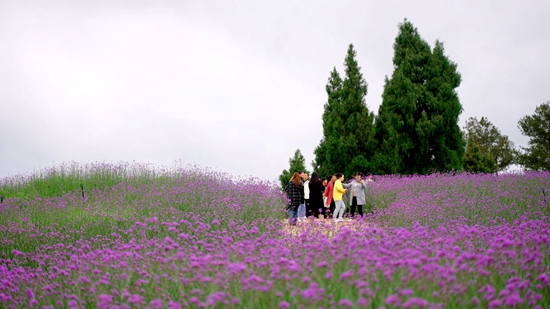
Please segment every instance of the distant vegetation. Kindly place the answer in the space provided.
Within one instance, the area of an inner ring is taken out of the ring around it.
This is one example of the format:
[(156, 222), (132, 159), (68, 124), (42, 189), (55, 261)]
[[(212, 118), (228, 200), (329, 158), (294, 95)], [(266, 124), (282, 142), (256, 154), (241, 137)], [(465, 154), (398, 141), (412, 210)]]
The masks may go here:
[[(470, 117), (462, 131), (458, 124), (459, 117), (464, 110), (456, 90), (463, 81), (456, 64), (446, 56), (443, 43), (437, 39), (432, 48), (421, 36), (411, 22), (405, 19), (398, 27), (398, 33), (394, 41), (393, 71), (391, 76), (385, 78), (382, 99), (377, 115), (366, 105), (365, 100), (368, 90), (368, 85), (361, 72), (354, 45), (350, 43), (344, 62), (344, 72), (342, 76), (334, 67), (331, 71), (326, 86), (327, 99), (322, 116), (323, 136), (314, 152), (315, 157), (312, 163), (313, 170), (324, 176), (334, 173), (352, 174), (358, 171), (379, 174), (424, 175), (436, 172), (463, 171), (477, 173), (489, 173), (502, 172), (515, 163), (528, 170), (541, 171), (550, 171), (550, 100), (538, 106), (532, 115), (527, 115), (519, 119), (518, 126), (522, 134), (529, 137), (528, 147), (517, 147), (486, 116)], [(290, 160), (290, 168), (281, 173), (281, 182), (303, 165), (298, 150)]]

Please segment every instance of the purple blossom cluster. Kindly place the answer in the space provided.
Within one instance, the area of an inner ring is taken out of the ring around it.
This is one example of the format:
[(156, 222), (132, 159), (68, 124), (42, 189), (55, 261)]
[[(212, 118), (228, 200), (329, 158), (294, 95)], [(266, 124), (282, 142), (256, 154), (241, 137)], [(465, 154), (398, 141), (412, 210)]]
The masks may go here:
[(468, 225), (477, 224), (498, 224), (503, 219), (510, 223), (519, 218), (526, 216), (530, 219), (539, 219), (543, 216), (550, 217), (550, 209), (542, 190), (550, 188), (550, 172), (527, 172), (519, 174), (480, 174), (476, 175), (465, 173), (455, 175), (449, 174), (434, 174), (426, 176), (414, 176), (410, 177), (390, 176), (379, 177), (374, 183), (371, 192), (377, 208), (377, 214), (384, 223), (394, 226), (410, 226), (416, 223), (436, 227), (452, 220), (458, 220)]
[(550, 304), (550, 218), (539, 188), (550, 185), (550, 173), (535, 173), (508, 175), (436, 175), (401, 178), (392, 176), (378, 178), (368, 193), (376, 211), (365, 218), (337, 223), (324, 220), (308, 220), (291, 227), (285, 220), (285, 200), (280, 189), (269, 183), (256, 180), (235, 180), (207, 170), (191, 169), (157, 176), (159, 180), (139, 184), (128, 179), (110, 187), (93, 189), (83, 198), (75, 191), (59, 197), (10, 198), (0, 205), (0, 308), (342, 308), (547, 308)]

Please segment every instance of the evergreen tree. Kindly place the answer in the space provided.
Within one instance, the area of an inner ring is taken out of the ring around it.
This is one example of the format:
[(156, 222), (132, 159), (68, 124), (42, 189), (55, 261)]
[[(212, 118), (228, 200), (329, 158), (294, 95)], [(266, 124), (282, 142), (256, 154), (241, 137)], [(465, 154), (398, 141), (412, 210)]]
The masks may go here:
[(399, 32), (394, 44), (394, 55), (393, 60), (394, 70), (390, 80), (386, 76), (382, 102), (375, 124), (376, 153), (372, 160), (374, 166), (373, 170), (377, 173), (424, 174), (434, 171), (445, 171), (461, 169), (463, 164), (464, 144), (462, 133), (457, 122), (462, 109), (455, 89), (461, 84), (461, 77), (457, 70), (456, 64), (450, 61), (444, 53), (443, 43), (436, 41), (433, 52), (428, 43), (422, 39), (415, 27), (407, 19), (399, 27)]
[(288, 170), (283, 170), (281, 175), (279, 176), (279, 180), (281, 183), (282, 188), (284, 189), (292, 177), (293, 173), (303, 171), (309, 173), (305, 167), (305, 159), (300, 150), (298, 148), (295, 152), (293, 157), (289, 159), (289, 164), (290, 166)]
[(530, 137), (527, 148), (522, 147), (522, 152), (518, 157), (519, 163), (529, 170), (543, 170), (550, 171), (550, 101), (541, 104), (535, 109), (535, 114), (523, 117), (518, 121), (518, 126), (522, 134)]
[(339, 128), (342, 126), (341, 119), (342, 91), (343, 81), (335, 67), (333, 68), (327, 84), (325, 88), (328, 96), (328, 101), (324, 105), (324, 111), (322, 116), (323, 124), (323, 137), (320, 143), (314, 151), (315, 157), (312, 163), (312, 168), (321, 175), (328, 175), (335, 172), (335, 167), (333, 162), (338, 158), (334, 155), (337, 153)]
[(467, 144), (464, 160), (464, 169), (469, 172), (476, 173), (493, 173), (498, 169), (494, 161), (488, 153), (482, 153), (474, 135), (468, 135)]
[(323, 130), (324, 136), (315, 152), (316, 157), (312, 164), (315, 170), (324, 175), (337, 172), (341, 172), (349, 176), (357, 170), (367, 170), (369, 166), (368, 160), (372, 143), (374, 114), (368, 110), (365, 101), (368, 87), (358, 65), (353, 44), (349, 45), (344, 64), (345, 70), (345, 78), (343, 82), (335, 68), (332, 72), (326, 90), (329, 97), (323, 115)]
[[(482, 117), (479, 121), (476, 117), (470, 117), (466, 122), (465, 131), (468, 141), (473, 140), (482, 155), (487, 157), (493, 162), (494, 169), (486, 172), (491, 173), (504, 170), (515, 161), (515, 150), (513, 142), (510, 141), (506, 135), (502, 135), (499, 129), (492, 124), (486, 117)], [(468, 147), (468, 144), (466, 148), (465, 160), (467, 155), (471, 159), (472, 155), (467, 152), (474, 150), (474, 147)], [(465, 161), (464, 165), (465, 171), (472, 171), (468, 169)]]

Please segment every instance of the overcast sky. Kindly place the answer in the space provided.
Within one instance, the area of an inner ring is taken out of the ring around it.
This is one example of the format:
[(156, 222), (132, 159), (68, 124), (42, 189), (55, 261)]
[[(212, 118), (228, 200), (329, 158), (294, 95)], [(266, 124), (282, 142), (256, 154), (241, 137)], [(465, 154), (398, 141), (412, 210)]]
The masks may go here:
[(355, 44), (361, 70), (368, 84), (367, 106), (376, 113), (381, 102), (384, 77), (392, 74), (393, 45), (400, 23), (407, 17), (432, 47), (436, 39), (443, 40), (448, 57), (456, 63), (464, 81), (457, 90), (464, 110), (460, 118), (460, 127), (471, 116), (485, 116), (517, 145), (526, 145), (527, 140), (516, 127), (519, 117), (534, 113), (536, 106), (550, 99), (550, 1), (449, 1), (433, 0), (411, 1), (251, 1), (20, 1), (0, 0), (0, 177), (29, 172), (68, 161), (87, 162), (138, 161), (170, 166), (177, 159), (241, 176), (253, 175), (268, 180), (275, 180), (288, 163), (295, 150), (300, 148), (309, 166), (314, 157), (313, 151), (322, 137), (322, 111), (326, 99), (325, 86), (333, 66), (343, 74), (343, 63), (349, 43)]

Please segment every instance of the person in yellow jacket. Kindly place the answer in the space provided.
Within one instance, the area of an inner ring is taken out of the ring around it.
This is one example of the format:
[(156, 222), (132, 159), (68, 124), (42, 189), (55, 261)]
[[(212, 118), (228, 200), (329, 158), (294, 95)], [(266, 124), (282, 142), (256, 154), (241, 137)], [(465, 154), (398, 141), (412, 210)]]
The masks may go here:
[(344, 175), (337, 172), (336, 177), (337, 179), (334, 185), (333, 199), (335, 203), (335, 210), (333, 215), (333, 219), (336, 221), (340, 221), (342, 218), (344, 214), (346, 207), (343, 201), (342, 195), (343, 196), (347, 191), (348, 190), (343, 187), (342, 182), (344, 179)]

